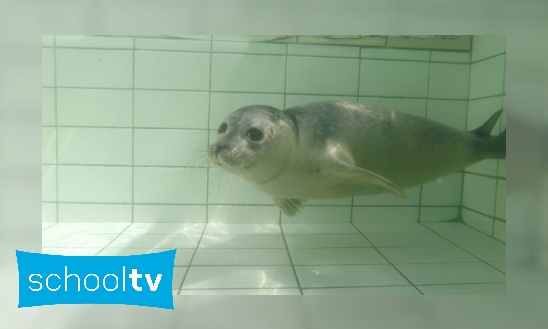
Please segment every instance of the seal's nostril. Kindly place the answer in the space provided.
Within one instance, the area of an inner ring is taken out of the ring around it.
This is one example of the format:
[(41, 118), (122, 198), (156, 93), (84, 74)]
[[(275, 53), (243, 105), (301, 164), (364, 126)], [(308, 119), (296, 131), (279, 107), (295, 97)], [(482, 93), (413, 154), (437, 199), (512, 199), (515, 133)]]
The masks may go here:
[(224, 149), (228, 148), (228, 146), (226, 145), (221, 144), (217, 144), (215, 150), (215, 155), (217, 156), (220, 152), (221, 151)]

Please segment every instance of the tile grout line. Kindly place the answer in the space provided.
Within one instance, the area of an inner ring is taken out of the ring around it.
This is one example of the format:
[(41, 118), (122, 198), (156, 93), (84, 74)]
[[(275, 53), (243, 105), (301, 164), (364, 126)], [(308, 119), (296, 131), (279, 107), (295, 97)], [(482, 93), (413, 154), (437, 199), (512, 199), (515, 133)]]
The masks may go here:
[[(496, 182), (495, 187), (495, 192), (494, 213), (493, 211), (494, 218), (496, 218), (497, 212), (497, 205), (499, 189), (498, 188), (500, 179), (499, 176), (498, 178), (499, 174), (500, 165), (501, 159), (497, 160), (497, 168), (496, 173), (497, 177), (495, 181)], [(506, 62), (506, 54), (505, 56), (505, 60), (503, 77), (503, 81), (502, 88), (503, 88), (502, 93), (505, 94), (505, 90)], [(491, 236), (494, 237), (495, 231), (496, 220), (493, 220), (493, 225), (492, 229)], [(499, 118), (499, 135), (502, 131), (502, 118)], [(504, 99), (504, 95), (501, 99), (500, 104), (500, 108), (503, 108)], [(506, 115), (506, 113), (503, 114)]]
[[(162, 202), (156, 203), (144, 202), (142, 203), (136, 203), (136, 205), (151, 205), (174, 206), (204, 206), (208, 205), (213, 206), (235, 206), (258, 207), (275, 207), (275, 204), (254, 204), (232, 203), (160, 203)], [(117, 205), (124, 205), (128, 206), (132, 204), (128, 203), (118, 202), (101, 202), (79, 201), (64, 201), (60, 202), (54, 201), (43, 201), (43, 203), (50, 204), (56, 203), (63, 204), (94, 204)], [(400, 205), (354, 205), (355, 208), (414, 208), (419, 207), (416, 205), (412, 206)], [(421, 207), (432, 208), (458, 208), (458, 205), (424, 205)], [(307, 207), (327, 207), (350, 208), (353, 206), (349, 205), (339, 205), (336, 204), (332, 205), (310, 205)], [(317, 224), (340, 224), (347, 223), (349, 222), (313, 222)], [(310, 222), (297, 222), (294, 224), (306, 224)], [(227, 224), (251, 224), (249, 223), (224, 223)], [(489, 217), (493, 217), (479, 212), (478, 213)], [(170, 223), (169, 221), (167, 222), (157, 222), (160, 223)], [(505, 220), (497, 218), (502, 221), (506, 221)], [(396, 222), (387, 222), (391, 224)], [(379, 222), (371, 222), (375, 224)], [(405, 223), (411, 223), (410, 221)]]
[(132, 165), (131, 163), (132, 171), (132, 193), (131, 222), (134, 223), (135, 221), (135, 60), (136, 62), (135, 53), (135, 38), (132, 38), (133, 42), (133, 53), (132, 51), (133, 56), (132, 71)]
[[(183, 92), (204, 93), (209, 92), (209, 90), (203, 89), (180, 89), (158, 88), (134, 88), (100, 87), (87, 87), (81, 86), (77, 87), (71, 86), (58, 86), (59, 89), (71, 89), (94, 90), (125, 90), (129, 91), (133, 90), (144, 91), (160, 91)], [(210, 90), (214, 93), (235, 94), (263, 94), (284, 95), (284, 92), (278, 92), (243, 90), (224, 90), (221, 89), (217, 90)], [(312, 93), (291, 93), (291, 92), (286, 95), (305, 96), (321, 96), (344, 97), (354, 97), (357, 95), (351, 94), (336, 94), (318, 93), (320, 94)], [(358, 97), (384, 98), (405, 99), (413, 99), (426, 100), (426, 97), (400, 96), (394, 96), (362, 94)], [(466, 101), (469, 99), (463, 98), (429, 98), (432, 100), (462, 101)], [(492, 95), (475, 98), (472, 100), (477, 100), (496, 97), (505, 96), (505, 94), (501, 94), (497, 95)], [(44, 89), (52, 89), (55, 87), (49, 87), (45, 86)]]
[[(165, 49), (157, 49), (137, 48), (133, 47), (134, 50), (142, 52), (161, 53), (175, 53), (208, 54), (208, 53), (215, 54), (238, 55), (263, 56), (285, 56), (285, 54), (272, 52), (268, 53), (254, 52), (223, 51), (187, 50)], [(379, 60), (387, 61), (410, 62), (426, 62), (429, 60), (423, 60), (407, 58), (393, 58), (369, 56), (365, 57), (361, 57), (359, 51), (357, 56), (329, 55), (319, 53), (315, 54), (292, 54), (288, 56), (301, 57), (328, 58), (343, 59), (356, 59)], [(63, 46), (58, 49), (80, 50), (113, 51), (132, 51), (131, 47), (124, 48), (78, 47), (71, 47)], [(322, 45), (328, 47), (339, 47), (356, 48), (360, 49), (364, 48), (369, 49), (377, 49), (380, 47), (370, 47), (357, 45), (355, 46), (331, 45)], [(462, 64), (467, 64), (466, 62), (445, 60), (433, 61), (437, 63)], [(417, 49), (395, 48), (388, 48), (394, 50), (401, 49), (399, 50), (422, 51), (437, 51), (432, 49)], [(501, 53), (478, 61), (478, 62), (498, 56), (506, 53)], [(467, 53), (467, 51), (447, 51), (445, 52), (463, 53)], [(45, 46), (44, 48), (53, 48), (51, 47)], [(291, 43), (287, 43), (285, 45), (287, 46)], [(279, 43), (276, 45), (284, 45)]]
[[(497, 221), (506, 223), (506, 221), (502, 219), (495, 216), (489, 215), (481, 212), (472, 208), (466, 206), (462, 206), (463, 209), (471, 211), (475, 213), (494, 220)], [(485, 234), (489, 236), (488, 234), (483, 232), (476, 229), (476, 230)], [(470, 226), (470, 227), (475, 229), (475, 228)], [(468, 224), (467, 226), (469, 226)]]
[(99, 255), (100, 253), (108, 247), (124, 233), (133, 223), (128, 223), (128, 224), (121, 232), (117, 234), (112, 234), (115, 235), (116, 235), (111, 241), (98, 251), (96, 255), (95, 256)]
[(56, 152), (55, 166), (56, 180), (56, 203), (57, 201), (56, 210), (56, 223), (59, 223), (59, 164), (59, 149), (58, 126), (57, 128), (58, 120), (58, 116), (57, 103), (58, 105), (57, 97), (58, 99), (57, 90), (57, 70), (56, 47), (56, 40), (57, 36), (55, 35), (53, 36), (54, 46), (53, 50), (54, 62), (54, 90), (55, 112), (55, 130)]
[[(277, 44), (292, 44), (325, 46), (328, 47), (332, 46), (343, 47), (364, 47), (381, 49), (402, 50), (431, 50), (441, 52), (466, 53), (471, 50), (467, 50), (450, 48), (442, 48), (414, 47), (388, 46), (387, 40), (387, 36), (385, 35), (378, 37), (384, 41), (382, 45), (352, 45), (336, 44), (338, 43), (331, 44), (307, 42), (302, 42), (299, 35), (286, 35), (280, 39), (276, 38), (265, 41), (243, 41), (246, 43), (252, 43)], [(174, 40), (186, 42), (190, 41), (204, 42), (208, 39), (193, 38), (169, 35), (149, 36), (151, 35), (137, 35), (133, 37), (141, 39), (160, 40)], [(132, 35), (93, 35), (92, 33), (91, 37), (110, 38), (116, 38), (121, 39), (133, 36)], [(231, 43), (240, 43), (241, 41), (214, 39), (212, 40), (216, 42)], [(283, 39), (288, 39), (295, 38), (295, 41), (283, 41)], [(326, 37), (321, 39), (325, 41)], [(365, 39), (360, 37), (360, 40)], [(326, 40), (333, 41), (328, 39)]]
[(425, 294), (413, 284), (410, 279), (409, 279), (393, 264), (390, 261), (385, 255), (381, 253), (375, 245), (368, 239), (367, 238), (363, 232), (356, 227), (354, 223), (350, 223), (360, 234), (382, 257), (407, 281), (408, 281), (410, 285), (414, 287), (417, 291), (419, 291), (421, 295)]
[[(212, 51), (212, 46), (213, 34), (210, 37), (210, 52), (209, 75), (209, 81), (208, 104), (208, 118), (207, 125), (208, 129), (207, 138), (207, 145), (209, 146), (211, 141), (210, 140), (210, 136), (209, 129), (211, 122), (211, 96), (212, 74), (212, 60), (213, 56)], [(209, 195), (210, 173), (210, 167), (208, 162), (206, 160), (206, 197), (205, 202), (206, 206), (205, 211), (205, 226), (207, 226), (209, 222)], [(190, 268), (190, 263), (189, 266)]]
[(283, 92), (284, 98), (283, 109), (286, 109), (287, 90), (287, 79), (288, 61), (288, 45), (286, 45), (285, 50), (285, 64), (284, 83), (284, 94)]
[[(472, 78), (471, 73), (472, 65), (472, 55), (473, 35), (471, 38), (470, 44), (471, 42), (470, 57), (469, 72), (468, 77), (469, 75), (468, 82), (468, 98), (466, 106), (467, 106), (466, 111), (466, 117), (465, 130), (468, 130), (468, 123), (470, 107), (471, 84)], [(463, 204), (465, 191), (464, 190), (464, 186), (466, 175), (466, 170), (464, 170), (462, 178), (461, 191), (461, 198), (459, 210), (459, 216), (461, 221), (464, 222), (463, 213)]]
[[(331, 289), (335, 289), (348, 288), (352, 289), (359, 288), (373, 288), (396, 287), (409, 287), (409, 285), (383, 285), (379, 286), (338, 286), (322, 287), (304, 288), (308, 290)], [(425, 284), (417, 285), (417, 287), (430, 286), (442, 286), (465, 285), (471, 285), (494, 284), (504, 284), (504, 282), (474, 282), (470, 283), (445, 283)], [(264, 290), (277, 289), (275, 288), (202, 288), (198, 289), (188, 289), (191, 290), (207, 291), (220, 290)], [(296, 288), (279, 288), (279, 290), (292, 290)]]
[(300, 294), (303, 295), (303, 291), (300, 282), (299, 278), (297, 274), (295, 266), (292, 259), (291, 253), (290, 253), (285, 234), (283, 227), (281, 223), (281, 209), (280, 211), (280, 229), (282, 234), (281, 234), (284, 241), (285, 248), (287, 252), (290, 261), (291, 267), (292, 268)]
[[(425, 114), (424, 118), (428, 118), (428, 113), (429, 95), (430, 83), (431, 65), (432, 51), (429, 52), (428, 73), (427, 84), (426, 103)], [(423, 185), (425, 184), (421, 184), (420, 187), (419, 194), (418, 215), (417, 222), (420, 223), (421, 221), (422, 205), (423, 189)]]
[[(204, 234), (209, 222), (209, 215), (208, 211), (209, 205), (209, 164), (206, 170), (206, 192), (205, 215), (205, 224), (193, 254), (188, 264), (188, 267), (185, 273), (181, 282), (178, 291), (179, 295), (181, 291), (188, 274), (191, 268), (192, 264), (197, 252)], [(211, 88), (212, 66), (212, 34), (210, 37), (210, 52), (209, 75), (209, 96), (208, 105), (208, 122), (207, 127), (210, 128), (211, 96)], [(210, 145), (210, 135), (208, 132), (207, 137), (208, 145)]]
[[(187, 269), (180, 284), (178, 291), (179, 292), (181, 291), (184, 283), (191, 268), (192, 264), (192, 263), (199, 248), (202, 239), (205, 233), (208, 224), (206, 222), (197, 242), (196, 248), (195, 249), (190, 260), (189, 261)], [(189, 248), (179, 248), (182, 249), (191, 249)]]
[[(450, 243), (469, 254), (483, 263), (493, 268), (502, 273), (507, 274), (494, 266), (483, 260), (477, 256), (473, 254), (457, 244), (453, 242), (434, 230), (427, 226), (421, 223), (421, 224), (435, 234), (439, 236)], [(495, 239), (494, 238), (482, 232), (480, 232), (491, 238)], [(467, 226), (465, 227), (469, 227), (469, 226), (465, 224), (461, 224)]]

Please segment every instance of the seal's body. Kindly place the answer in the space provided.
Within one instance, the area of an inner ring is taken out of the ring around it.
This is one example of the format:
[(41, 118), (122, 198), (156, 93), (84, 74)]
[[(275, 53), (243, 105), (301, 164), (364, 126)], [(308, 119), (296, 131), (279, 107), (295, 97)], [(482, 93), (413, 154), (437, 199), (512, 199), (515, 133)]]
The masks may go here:
[(471, 132), (461, 131), (446, 125), (417, 116), (361, 104), (345, 102), (318, 102), (281, 111), (267, 106), (250, 106), (239, 109), (226, 118), (219, 128), (217, 141), (208, 148), (209, 160), (227, 171), (240, 175), (259, 190), (273, 197), (276, 204), (289, 216), (297, 213), (306, 199), (328, 199), (389, 192), (401, 197), (406, 197), (402, 190), (449, 174), (486, 158), (505, 158), (505, 132), (496, 137), (491, 137), (490, 133), (502, 111), (498, 111), (481, 127)]

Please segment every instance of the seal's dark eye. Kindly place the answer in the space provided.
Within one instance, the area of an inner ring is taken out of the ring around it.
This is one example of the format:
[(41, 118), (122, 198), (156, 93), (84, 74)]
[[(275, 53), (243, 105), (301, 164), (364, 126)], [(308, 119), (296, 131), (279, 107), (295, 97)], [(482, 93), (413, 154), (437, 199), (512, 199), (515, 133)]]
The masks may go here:
[(219, 127), (218, 129), (218, 133), (224, 133), (227, 129), (227, 125), (226, 123), (222, 123)]
[(248, 130), (247, 135), (247, 136), (251, 141), (256, 142), (262, 140), (263, 136), (263, 135), (262, 131), (256, 128), (252, 128)]

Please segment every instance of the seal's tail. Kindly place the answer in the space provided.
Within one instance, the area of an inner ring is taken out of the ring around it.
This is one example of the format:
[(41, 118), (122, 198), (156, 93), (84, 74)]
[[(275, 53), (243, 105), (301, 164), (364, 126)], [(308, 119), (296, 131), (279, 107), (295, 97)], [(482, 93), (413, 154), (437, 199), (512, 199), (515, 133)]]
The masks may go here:
[(471, 131), (472, 134), (479, 138), (478, 143), (478, 147), (477, 149), (480, 156), (484, 159), (506, 159), (506, 129), (501, 133), (497, 136), (491, 136), (491, 132), (494, 126), (498, 120), (504, 109), (501, 109), (492, 115), (483, 125), (476, 129)]

